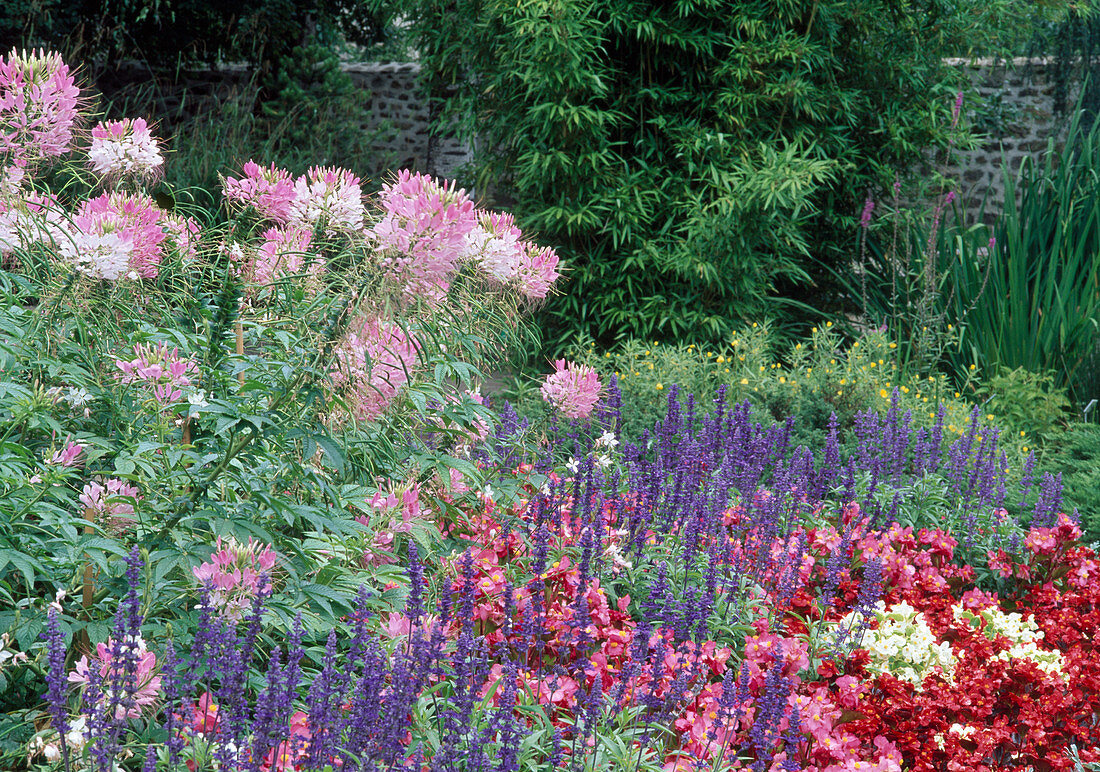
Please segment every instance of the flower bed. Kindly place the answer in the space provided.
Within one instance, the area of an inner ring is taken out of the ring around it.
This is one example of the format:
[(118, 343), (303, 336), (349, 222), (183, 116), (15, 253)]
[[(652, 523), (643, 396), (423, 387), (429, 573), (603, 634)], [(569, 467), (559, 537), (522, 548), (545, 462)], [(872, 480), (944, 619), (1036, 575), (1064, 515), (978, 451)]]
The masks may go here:
[(1100, 762), (1100, 665), (1093, 653), (1100, 613), (1100, 562), (1061, 507), (1058, 479), (1012, 468), (995, 427), (976, 410), (956, 428), (943, 407), (916, 426), (897, 389), (880, 397), (883, 409), (853, 415), (850, 442), (842, 446), (834, 416), (819, 454), (795, 445), (795, 422), (759, 424), (747, 403), (697, 402), (668, 383), (665, 416), (633, 443), (623, 439), (619, 386), (585, 365), (559, 360), (541, 384), (542, 412), (532, 424), (506, 404), (491, 410), (476, 390), (481, 368), (517, 340), (517, 314), (552, 290), (559, 271), (553, 251), (526, 241), (508, 215), (484, 211), (452, 184), (402, 172), (370, 203), (350, 170), (314, 168), (301, 175), (251, 162), (224, 184), (227, 225), (180, 204), (185, 193), (155, 187), (163, 159), (144, 120), (113, 122), (93, 129), (82, 166), (76, 159), (76, 86), (58, 57), (11, 54), (0, 67), (0, 150), (4, 155), (0, 331), (0, 536), (0, 697), (5, 707), (0, 752), (10, 768), (84, 770), (539, 770), (1048, 770)]

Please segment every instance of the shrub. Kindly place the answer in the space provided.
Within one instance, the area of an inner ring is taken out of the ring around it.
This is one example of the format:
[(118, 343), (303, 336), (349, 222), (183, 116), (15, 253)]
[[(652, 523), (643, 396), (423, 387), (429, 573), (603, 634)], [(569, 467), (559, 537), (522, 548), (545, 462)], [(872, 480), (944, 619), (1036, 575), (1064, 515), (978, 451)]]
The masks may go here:
[(534, 227), (560, 248), (573, 267), (566, 295), (549, 305), (543, 319), (554, 339), (566, 343), (582, 331), (606, 345), (621, 337), (722, 341), (745, 318), (759, 317), (784, 301), (778, 287), (806, 283), (812, 256), (831, 265), (850, 259), (856, 210), (868, 191), (888, 186), (897, 168), (908, 169), (928, 150), (967, 136), (949, 118), (962, 75), (941, 60), (955, 46), (974, 51), (1002, 31), (1008, 3), (896, 3), (883, 0), (715, 3), (461, 2), (407, 1), (429, 88), (440, 109), (440, 131), (453, 126), (477, 143), (476, 188), (513, 203), (521, 224)]
[[(983, 392), (973, 369), (959, 392), (944, 374), (922, 375), (907, 373), (897, 360), (899, 347), (880, 332), (868, 333), (845, 347), (832, 321), (813, 329), (809, 338), (779, 351), (770, 326), (759, 322), (736, 331), (727, 346), (715, 348), (634, 340), (612, 350), (600, 352), (594, 341), (581, 341), (566, 354), (599, 370), (607, 382), (614, 376), (621, 395), (624, 436), (635, 440), (665, 412), (671, 387), (695, 397), (700, 410), (706, 411), (721, 387), (727, 401), (734, 404), (747, 400), (753, 407), (755, 417), (763, 422), (794, 419), (792, 442), (814, 448), (823, 448), (836, 415), (835, 427), (846, 442), (859, 414), (868, 410), (884, 412), (894, 405), (902, 412), (911, 412), (915, 425), (929, 427), (937, 422), (939, 405), (944, 405), (945, 436), (957, 438), (968, 432), (972, 414)], [(1001, 442), (1013, 458), (1022, 460), (1033, 452), (1042, 457), (1044, 451), (1042, 426), (1013, 423), (1015, 405), (1004, 403), (1010, 418), (1003, 420), (990, 403), (983, 406), (980, 415), (980, 427), (1000, 427)], [(509, 383), (502, 396), (516, 401), (519, 412), (532, 415), (538, 411), (537, 400), (523, 375)], [(1058, 396), (1047, 397), (1056, 405)]]

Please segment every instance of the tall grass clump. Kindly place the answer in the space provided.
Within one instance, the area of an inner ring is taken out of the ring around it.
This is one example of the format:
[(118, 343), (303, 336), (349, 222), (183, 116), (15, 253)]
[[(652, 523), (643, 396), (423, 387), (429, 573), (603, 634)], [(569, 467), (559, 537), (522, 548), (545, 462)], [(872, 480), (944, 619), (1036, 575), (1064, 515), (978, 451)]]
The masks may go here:
[(1100, 126), (1085, 127), (1079, 110), (1071, 120), (1062, 146), (1052, 136), (1046, 154), (1025, 158), (1016, 174), (1005, 170), (1005, 209), (992, 226), (964, 226), (959, 210), (950, 221), (950, 194), (938, 205), (929, 223), (909, 223), (891, 235), (889, 226), (869, 238), (864, 301), (871, 324), (887, 323), (892, 336), (924, 367), (940, 362), (961, 374), (977, 362), (990, 373), (1022, 369), (1041, 377), (1050, 374), (1054, 385), (1082, 404), (1100, 394), (1100, 384), (1090, 377), (1100, 330), (1100, 207)]

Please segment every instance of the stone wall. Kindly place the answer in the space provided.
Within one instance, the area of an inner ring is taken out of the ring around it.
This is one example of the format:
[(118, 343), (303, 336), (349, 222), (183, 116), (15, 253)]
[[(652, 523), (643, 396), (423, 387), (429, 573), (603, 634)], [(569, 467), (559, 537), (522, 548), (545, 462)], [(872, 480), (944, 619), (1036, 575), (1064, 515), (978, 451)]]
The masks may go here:
[[(1055, 112), (1054, 86), (1050, 79), (1051, 65), (1046, 59), (1015, 59), (1008, 63), (982, 59), (978, 60), (949, 60), (951, 64), (965, 69), (981, 95), (999, 107), (999, 122), (990, 128), (990, 140), (975, 150), (955, 151), (955, 163), (940, 166), (940, 171), (957, 182), (957, 190), (972, 219), (976, 219), (982, 199), (987, 196), (985, 218), (987, 222), (1003, 209), (1005, 192), (1003, 182), (1002, 165), (1016, 173), (1025, 157), (1031, 157), (1038, 161), (1046, 151), (1051, 137), (1064, 138), (1066, 120)], [(1077, 95), (1070, 93), (1070, 103)]]
[[(1050, 65), (1044, 59), (1016, 59), (1007, 64), (988, 60), (950, 60), (951, 64), (965, 69), (978, 86), (979, 93), (1001, 105), (1001, 119), (990, 142), (975, 151), (955, 151), (955, 163), (939, 169), (958, 182), (960, 197), (974, 215), (982, 198), (988, 193), (987, 216), (1002, 210), (1004, 194), (1001, 171), (1002, 157), (1014, 172), (1024, 157), (1041, 155), (1062, 122), (1054, 112), (1054, 90), (1049, 78)], [(379, 129), (379, 156), (389, 168), (410, 168), (445, 177), (452, 176), (456, 167), (470, 160), (470, 149), (452, 139), (431, 138), (429, 131), (430, 119), (427, 102), (416, 86), (420, 65), (416, 62), (344, 64), (353, 81), (361, 86), (369, 101), (371, 120), (370, 129)], [(217, 70), (188, 72), (179, 85), (155, 87), (159, 115), (174, 116), (172, 123), (194, 116), (215, 101), (237, 98), (248, 100), (250, 72), (242, 67), (225, 67)], [(119, 70), (106, 85), (105, 91), (145, 88), (150, 76), (147, 70), (137, 67)]]
[[(430, 119), (427, 102), (417, 87), (420, 64), (413, 62), (380, 63), (345, 64), (344, 69), (363, 90), (371, 117), (364, 129), (377, 132), (377, 157), (357, 171), (375, 172), (381, 169), (409, 168), (444, 177), (452, 176), (456, 168), (470, 159), (470, 150), (454, 139), (429, 137)], [(142, 112), (158, 115), (160, 127), (168, 131), (209, 111), (214, 105), (233, 100), (241, 101), (244, 110), (253, 110), (254, 93), (251, 84), (251, 71), (244, 66), (228, 65), (213, 69), (186, 71), (173, 83), (157, 82), (149, 70), (136, 64), (124, 64), (96, 77), (96, 84), (106, 97), (119, 103), (142, 105)]]
[(390, 127), (381, 140), (382, 150), (396, 160), (396, 168), (412, 168), (443, 177), (451, 177), (455, 168), (471, 159), (470, 148), (452, 139), (431, 138), (429, 130), (430, 116), (426, 100), (416, 87), (420, 64), (413, 62), (349, 64), (343, 67), (369, 95), (372, 115), (380, 128)]

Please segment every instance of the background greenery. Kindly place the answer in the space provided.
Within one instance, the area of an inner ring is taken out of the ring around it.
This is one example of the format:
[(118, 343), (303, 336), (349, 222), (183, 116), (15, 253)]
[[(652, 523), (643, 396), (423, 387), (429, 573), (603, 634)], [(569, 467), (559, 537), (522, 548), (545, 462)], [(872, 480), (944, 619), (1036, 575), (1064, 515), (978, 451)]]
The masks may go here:
[(471, 179), (480, 193), (509, 203), (523, 224), (560, 246), (573, 269), (564, 296), (547, 306), (543, 319), (553, 348), (582, 331), (606, 344), (628, 335), (684, 341), (723, 339), (739, 321), (779, 312), (789, 319), (811, 298), (818, 308), (830, 303), (820, 265), (840, 266), (854, 254), (856, 220), (865, 195), (888, 188), (899, 171), (905, 177), (931, 150), (971, 142), (971, 131), (951, 119), (957, 90), (970, 88), (962, 73), (942, 62), (946, 54), (1007, 50), (1026, 34), (1038, 11), (1057, 14), (1066, 4), (922, 2), (891, 0), (756, 0), (732, 4), (688, 0), (674, 4), (632, 1), (540, 0), (536, 2), (410, 0), (406, 5), (431, 95), (440, 107), (442, 124), (476, 140), (479, 153)]

